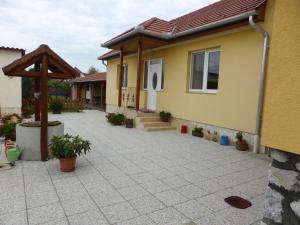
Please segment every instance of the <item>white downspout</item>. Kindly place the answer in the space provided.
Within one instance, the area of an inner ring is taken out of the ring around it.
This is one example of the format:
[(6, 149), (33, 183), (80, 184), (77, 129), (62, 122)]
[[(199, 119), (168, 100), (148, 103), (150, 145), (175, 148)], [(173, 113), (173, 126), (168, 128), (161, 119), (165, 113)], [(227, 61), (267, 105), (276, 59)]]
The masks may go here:
[(255, 23), (253, 14), (249, 17), (249, 24), (260, 33), (264, 36), (263, 49), (262, 62), (261, 66), (260, 79), (259, 89), (258, 104), (256, 118), (256, 126), (254, 138), (254, 143), (253, 152), (255, 153), (259, 153), (260, 145), (260, 139), (261, 127), (262, 119), (263, 101), (264, 99), (265, 85), (266, 69), (268, 53), (269, 43), (269, 35), (267, 31), (262, 28), (259, 24)]

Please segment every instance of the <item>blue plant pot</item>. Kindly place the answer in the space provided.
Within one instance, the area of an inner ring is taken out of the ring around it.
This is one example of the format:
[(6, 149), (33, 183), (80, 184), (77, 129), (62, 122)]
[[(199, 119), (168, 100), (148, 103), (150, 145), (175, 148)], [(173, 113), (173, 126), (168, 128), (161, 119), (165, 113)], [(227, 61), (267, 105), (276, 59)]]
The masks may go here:
[(223, 145), (227, 146), (227, 145), (231, 144), (229, 143), (229, 139), (228, 136), (224, 135), (222, 136), (221, 136), (220, 140), (220, 144)]

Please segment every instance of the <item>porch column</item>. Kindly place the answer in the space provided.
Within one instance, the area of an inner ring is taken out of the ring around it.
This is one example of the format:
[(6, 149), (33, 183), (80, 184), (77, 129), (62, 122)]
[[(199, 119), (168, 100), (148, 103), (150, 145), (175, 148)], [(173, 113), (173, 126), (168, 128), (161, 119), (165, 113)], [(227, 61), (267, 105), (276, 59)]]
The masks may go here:
[(94, 101), (93, 97), (94, 93), (94, 89), (93, 91), (94, 86), (91, 82), (89, 85), (90, 93), (90, 104), (93, 105)]
[[(34, 99), (35, 115), (35, 121), (40, 121), (40, 102), (39, 100), (40, 96), (37, 96), (39, 97)], [(36, 93), (40, 93), (40, 79), (39, 77), (34, 79), (34, 92)], [(34, 67), (34, 71), (36, 72), (40, 72), (40, 63), (35, 63)]]
[(103, 85), (101, 81), (100, 84), (100, 106), (103, 107)]
[(142, 72), (142, 40), (139, 40), (138, 45), (138, 50), (137, 55), (138, 53), (137, 71), (136, 89), (136, 96), (135, 94), (136, 98), (135, 98), (136, 100), (136, 110), (139, 110), (140, 93), (140, 87)]
[(121, 48), (120, 51), (120, 63), (119, 78), (118, 96), (118, 106), (120, 107), (122, 103), (122, 91), (123, 75), (123, 48)]
[(40, 138), (41, 154), (41, 158), (42, 162), (47, 160), (48, 152), (48, 62), (47, 55), (45, 54), (43, 55), (42, 64), (41, 85), (41, 98), (40, 102), (41, 106), (41, 134)]

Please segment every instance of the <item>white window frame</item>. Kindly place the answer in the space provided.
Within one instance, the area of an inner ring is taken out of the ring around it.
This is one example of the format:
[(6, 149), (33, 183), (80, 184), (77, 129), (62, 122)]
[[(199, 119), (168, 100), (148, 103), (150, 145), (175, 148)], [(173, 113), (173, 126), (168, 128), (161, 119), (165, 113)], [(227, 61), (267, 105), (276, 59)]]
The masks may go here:
[[(215, 49), (206, 50), (200, 51), (196, 51), (191, 53), (191, 60), (190, 69), (189, 88), (189, 92), (200, 93), (209, 93), (213, 94), (218, 93), (219, 88), (214, 90), (212, 89), (207, 89), (208, 70), (209, 57), (209, 53), (214, 52), (221, 52), (219, 48), (217, 48)], [(193, 70), (194, 64), (193, 55), (199, 54), (200, 53), (204, 53), (204, 64), (202, 89), (193, 89), (192, 86)], [(219, 64), (220, 66), (220, 61)]]
[[(143, 78), (143, 90), (148, 91), (149, 87), (148, 89), (149, 85), (149, 64), (150, 60), (145, 60), (144, 63)], [(148, 72), (147, 77), (147, 86), (145, 89), (145, 84), (144, 86), (145, 80), (145, 64), (147, 64), (147, 74)]]

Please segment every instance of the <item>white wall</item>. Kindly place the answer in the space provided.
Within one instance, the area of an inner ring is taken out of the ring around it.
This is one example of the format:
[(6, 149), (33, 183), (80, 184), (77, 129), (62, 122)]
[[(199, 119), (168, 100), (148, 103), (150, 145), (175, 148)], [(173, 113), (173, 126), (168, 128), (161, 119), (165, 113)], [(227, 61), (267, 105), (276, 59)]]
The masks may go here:
[(9, 64), (22, 56), (22, 53), (18, 51), (4, 50), (0, 50), (0, 113), (2, 114), (15, 113), (21, 113), (22, 97), (21, 78), (19, 77), (9, 77), (5, 75), (4, 74), (1, 68)]

